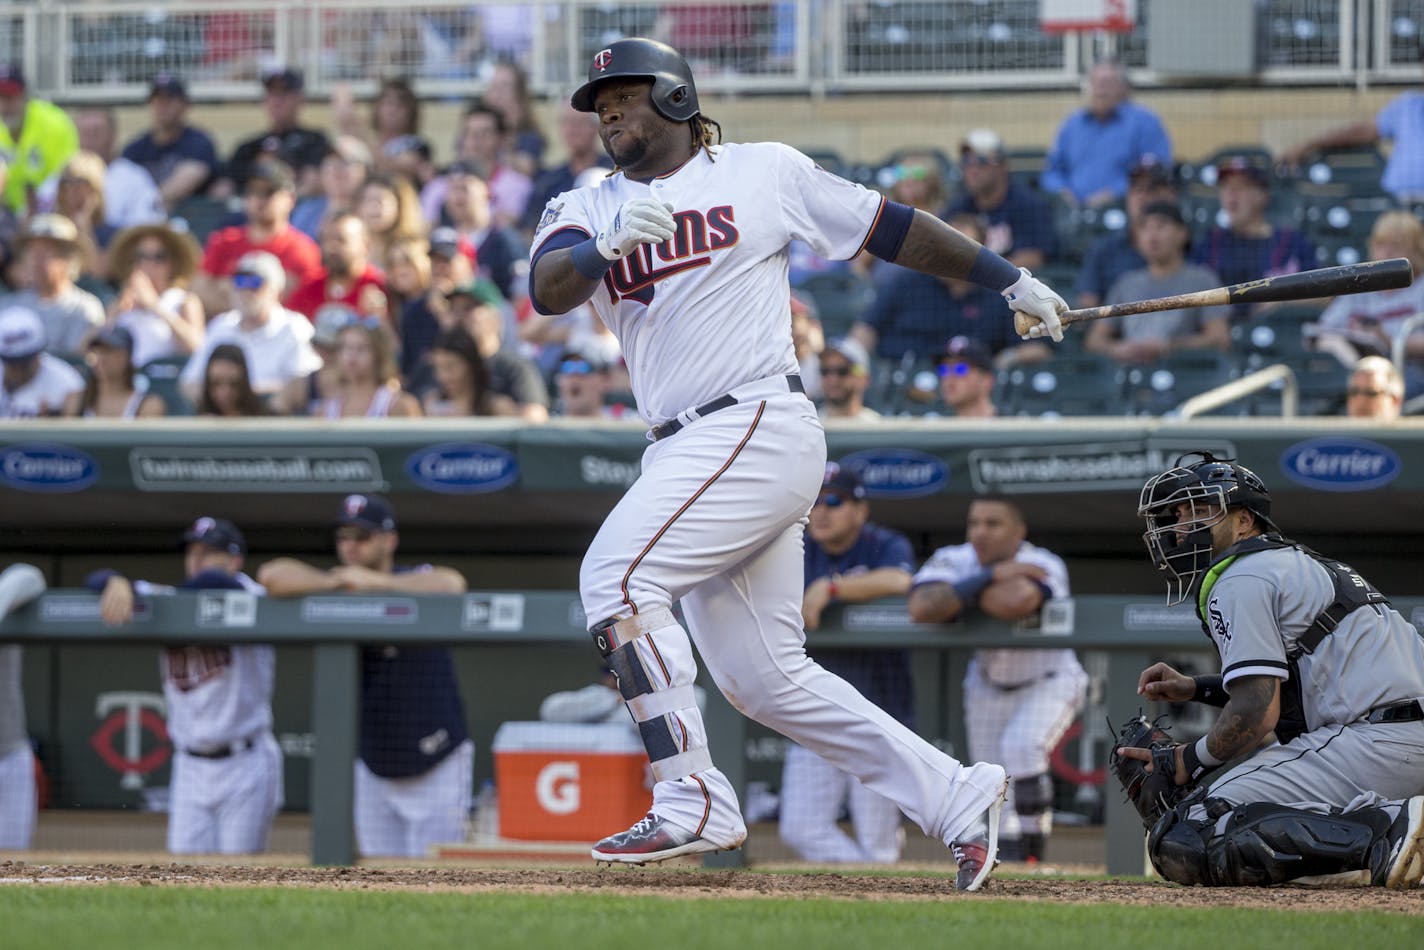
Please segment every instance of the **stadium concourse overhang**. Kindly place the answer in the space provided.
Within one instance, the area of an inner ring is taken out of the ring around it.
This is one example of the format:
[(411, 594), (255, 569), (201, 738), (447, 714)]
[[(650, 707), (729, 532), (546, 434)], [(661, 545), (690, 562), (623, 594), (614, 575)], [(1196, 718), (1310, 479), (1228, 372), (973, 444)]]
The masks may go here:
[[(219, 424), (195, 418), (150, 423), (101, 424), (91, 420), (0, 422), (0, 552), (170, 551), (183, 525), (203, 513), (233, 518), (244, 526), (254, 550), (329, 550), (331, 520), (339, 498), (358, 491), (390, 495), (399, 513), (404, 551), (578, 555), (637, 472), (647, 441), (642, 426), (616, 423), (522, 425), (496, 420), (385, 420), (336, 424), (307, 420), (253, 420)], [(923, 547), (962, 540), (967, 502), (984, 494), (1006, 495), (1023, 507), (1034, 539), (1070, 557), (1143, 556), (1135, 502), (1143, 480), (1193, 449), (1236, 458), (1262, 476), (1271, 490), (1275, 517), (1287, 533), (1342, 558), (1397, 562), (1416, 553), (1424, 536), (1424, 423), (1368, 424), (1342, 418), (1157, 420), (1096, 418), (1079, 420), (914, 421), (829, 426), (829, 456), (860, 471), (870, 490), (875, 520), (905, 531)]]

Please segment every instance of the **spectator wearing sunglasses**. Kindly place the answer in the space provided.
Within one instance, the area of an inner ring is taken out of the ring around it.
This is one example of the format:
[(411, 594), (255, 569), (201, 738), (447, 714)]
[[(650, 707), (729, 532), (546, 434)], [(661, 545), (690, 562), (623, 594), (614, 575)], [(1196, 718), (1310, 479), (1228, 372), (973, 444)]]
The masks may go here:
[(233, 343), (241, 347), (246, 357), (254, 390), (267, 399), (275, 414), (290, 413), (294, 407), (306, 406), (306, 378), (321, 366), (321, 360), (312, 347), (313, 325), (306, 317), (285, 308), (279, 302), (286, 278), (282, 264), (275, 256), (264, 252), (252, 252), (240, 258), (229, 282), (235, 307), (211, 319), (203, 345), (189, 360), (180, 376), (180, 387), (190, 402), (198, 399), (209, 355), (218, 344)]
[(862, 345), (852, 338), (844, 337), (830, 340), (820, 355), (819, 371), (823, 395), (818, 410), (821, 419), (875, 420), (880, 418), (880, 414), (864, 404), (864, 395), (871, 381), (871, 370), (869, 357)]
[[(810, 513), (804, 548), (804, 590), (802, 612), (812, 656), (824, 669), (841, 677), (904, 725), (915, 729), (913, 685), (908, 651), (888, 649), (818, 649), (814, 632), (821, 629), (824, 611), (831, 605), (862, 603), (888, 597), (903, 597), (909, 591), (914, 569), (913, 549), (905, 535), (871, 523), (866, 487), (857, 472), (831, 461), (826, 467), (822, 488)], [(779, 833), (783, 841), (805, 860), (820, 863), (893, 863), (899, 859), (904, 839), (901, 814), (895, 805), (801, 746), (788, 742), (783, 775)], [(842, 831), (836, 822), (843, 806), (849, 811), (853, 836)]]
[(964, 336), (955, 336), (948, 341), (945, 351), (937, 361), (940, 395), (945, 407), (957, 418), (989, 418), (998, 415), (992, 396), (996, 373), (992, 355), (983, 342)]
[(1390, 421), (1400, 419), (1404, 397), (1404, 380), (1393, 362), (1382, 356), (1372, 355), (1361, 358), (1352, 369), (1346, 392), (1346, 413), (1350, 418)]
[(554, 376), (557, 398), (555, 415), (566, 418), (605, 419), (631, 419), (636, 417), (625, 404), (609, 405), (605, 402), (611, 385), (606, 365), (595, 358), (576, 351), (565, 351), (557, 365)]
[(150, 224), (127, 229), (116, 237), (110, 255), (112, 274), (121, 291), (109, 309), (109, 320), (129, 331), (134, 340), (133, 361), (139, 368), (156, 359), (188, 356), (202, 343), (206, 330), (206, 320), (201, 300), (188, 288), (197, 264), (198, 249), (195, 242), (164, 224)]
[(1050, 206), (1041, 195), (1010, 179), (1008, 162), (1001, 137), (991, 129), (977, 129), (968, 133), (960, 148), (965, 190), (940, 215), (946, 219), (965, 214), (979, 217), (985, 230), (984, 245), (1005, 257), (1015, 265), (1036, 269), (1057, 253), (1057, 243)]

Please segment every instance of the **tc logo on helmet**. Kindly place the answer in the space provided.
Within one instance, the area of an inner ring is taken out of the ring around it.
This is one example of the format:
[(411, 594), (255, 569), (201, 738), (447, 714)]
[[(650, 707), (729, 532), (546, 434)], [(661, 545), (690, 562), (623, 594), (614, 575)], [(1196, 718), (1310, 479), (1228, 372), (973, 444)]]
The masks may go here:
[(593, 59), (593, 65), (599, 71), (604, 71), (610, 66), (613, 56), (611, 49), (606, 48), (596, 53)]

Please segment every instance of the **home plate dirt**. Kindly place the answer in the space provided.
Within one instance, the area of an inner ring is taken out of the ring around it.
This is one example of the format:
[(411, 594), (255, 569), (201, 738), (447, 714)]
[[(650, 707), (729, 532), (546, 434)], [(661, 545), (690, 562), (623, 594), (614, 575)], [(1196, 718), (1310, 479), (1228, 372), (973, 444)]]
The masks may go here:
[(979, 895), (956, 894), (951, 877), (910, 877), (826, 872), (792, 873), (674, 868), (606, 868), (532, 869), (376, 867), (263, 867), (159, 863), (46, 864), (0, 860), (0, 884), (79, 886), (99, 884), (214, 886), (286, 886), (345, 889), (543, 893), (603, 890), (670, 897), (819, 897), (864, 900), (1027, 900), (1076, 903), (1168, 904), (1186, 907), (1232, 906), (1310, 911), (1348, 911), (1375, 910), (1424, 916), (1424, 889), (1389, 891), (1381, 888), (1311, 889), (1184, 888), (1160, 882), (996, 877)]

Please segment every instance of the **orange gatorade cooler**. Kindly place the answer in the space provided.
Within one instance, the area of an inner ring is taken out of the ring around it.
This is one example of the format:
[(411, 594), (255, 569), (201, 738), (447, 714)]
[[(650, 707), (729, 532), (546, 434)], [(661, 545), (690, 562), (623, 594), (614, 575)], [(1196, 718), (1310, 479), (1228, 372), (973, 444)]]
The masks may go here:
[(641, 741), (633, 725), (533, 722), (506, 722), (497, 729), (492, 745), (499, 805), (499, 833), (502, 838), (540, 841), (591, 842), (624, 829), (646, 814), (651, 805), (651, 791), (647, 785), (648, 760)]

